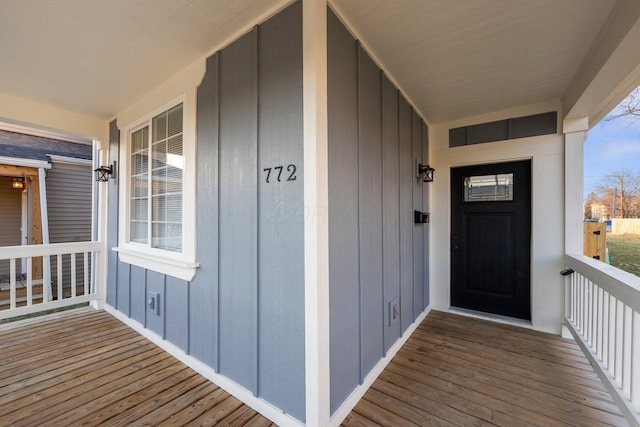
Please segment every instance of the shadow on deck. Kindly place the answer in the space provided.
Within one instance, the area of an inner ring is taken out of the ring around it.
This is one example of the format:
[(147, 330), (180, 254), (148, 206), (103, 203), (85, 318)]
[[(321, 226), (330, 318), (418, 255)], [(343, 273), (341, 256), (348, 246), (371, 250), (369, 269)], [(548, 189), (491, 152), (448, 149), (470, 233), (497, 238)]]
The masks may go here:
[[(628, 425), (576, 344), (556, 336), (472, 318), (432, 311), (344, 422), (344, 426), (479, 425), (524, 426), (579, 425), (583, 426)], [(25, 324), (0, 326), (0, 425), (104, 425), (113, 426), (186, 425), (271, 426), (269, 421), (104, 311), (84, 311), (63, 314), (44, 320), (32, 319)]]

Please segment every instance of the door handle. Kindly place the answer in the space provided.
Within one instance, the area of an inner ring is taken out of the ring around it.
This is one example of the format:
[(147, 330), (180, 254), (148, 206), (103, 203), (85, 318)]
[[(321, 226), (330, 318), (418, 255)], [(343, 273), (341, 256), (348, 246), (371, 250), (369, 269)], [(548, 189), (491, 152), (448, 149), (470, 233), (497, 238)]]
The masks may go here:
[(459, 240), (458, 236), (453, 235), (451, 239), (451, 251), (455, 251), (454, 252), (459, 250)]

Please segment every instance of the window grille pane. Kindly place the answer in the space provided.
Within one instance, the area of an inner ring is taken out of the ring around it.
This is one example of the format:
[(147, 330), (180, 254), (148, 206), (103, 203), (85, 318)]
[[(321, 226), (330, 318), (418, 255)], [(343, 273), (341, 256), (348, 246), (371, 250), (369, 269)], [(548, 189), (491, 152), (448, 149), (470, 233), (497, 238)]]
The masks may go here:
[(182, 193), (182, 169), (171, 167), (167, 167), (166, 174), (166, 193), (172, 193), (170, 194), (178, 193)]
[(153, 161), (152, 168), (155, 170), (161, 168), (166, 167), (167, 161), (167, 154), (166, 141), (161, 141), (161, 142), (153, 144), (152, 151), (152, 155)]
[(165, 140), (167, 137), (167, 114), (166, 112), (156, 116), (153, 120), (153, 141), (154, 143), (158, 141)]
[[(166, 186), (167, 178), (166, 176), (167, 172), (166, 168), (162, 168), (153, 171), (152, 192), (155, 195), (162, 194), (166, 193)], [(180, 190), (181, 188), (181, 182), (180, 184)]]
[(158, 223), (154, 222), (152, 228), (152, 246), (156, 248), (162, 249), (166, 249), (167, 224), (162, 222)]
[(152, 219), (154, 223), (159, 222), (166, 222), (167, 201), (166, 196), (153, 196), (153, 215)]
[(130, 241), (138, 243), (148, 243), (148, 222), (143, 222), (131, 221), (130, 233), (131, 231)]
[(182, 194), (176, 195), (170, 195), (165, 197), (166, 203), (166, 212), (165, 221), (180, 224), (182, 221)]
[(167, 226), (167, 234), (166, 249), (170, 251), (174, 251), (179, 252), (182, 250), (182, 224), (176, 224), (168, 223)]
[[(182, 157), (182, 147), (183, 143), (182, 140), (182, 136), (181, 134), (170, 138), (168, 141), (167, 149), (167, 153), (171, 154)], [(174, 164), (173, 166), (178, 166)]]
[(149, 167), (148, 158), (148, 126), (131, 133), (131, 171), (130, 182), (131, 186), (130, 201), (130, 241), (140, 243), (148, 243), (148, 171)]
[(168, 122), (167, 126), (169, 131), (167, 132), (169, 137), (176, 135), (181, 135), (183, 131), (183, 118), (182, 103), (168, 111)]
[(182, 251), (182, 198), (183, 176), (182, 170), (184, 166), (183, 159), (182, 116), (183, 112), (181, 104), (153, 119), (152, 158), (153, 157), (151, 194), (152, 198), (151, 213), (152, 227), (151, 246), (157, 248), (172, 251)]
[(466, 202), (507, 201), (512, 201), (514, 196), (513, 191), (513, 173), (505, 174), (478, 176), (466, 177), (464, 183), (465, 187), (464, 200)]
[(148, 193), (148, 174), (145, 173), (131, 179), (131, 198), (133, 199), (143, 197), (147, 197)]
[(132, 200), (131, 207), (131, 220), (139, 222), (148, 220), (148, 198), (144, 198), (136, 199)]

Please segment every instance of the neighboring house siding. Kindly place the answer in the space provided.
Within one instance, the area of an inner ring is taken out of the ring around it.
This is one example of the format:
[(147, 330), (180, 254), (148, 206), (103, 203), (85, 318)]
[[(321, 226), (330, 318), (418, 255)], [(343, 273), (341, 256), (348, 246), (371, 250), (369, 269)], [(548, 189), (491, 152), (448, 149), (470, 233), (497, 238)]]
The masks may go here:
[[(392, 345), (427, 306), (429, 300), (428, 283), (428, 224), (413, 225), (413, 210), (426, 211), (429, 184), (416, 180), (414, 159), (426, 164), (428, 148), (427, 126), (332, 12), (328, 13), (328, 89), (329, 149), (329, 250), (330, 273), (331, 413), (335, 412)], [(389, 303), (397, 299), (401, 317), (389, 321)]]
[(91, 241), (91, 231), (92, 215), (91, 208), (93, 179), (91, 165), (81, 165), (54, 161), (51, 168), (47, 173), (46, 185), (47, 197), (47, 207), (49, 227), (49, 243), (82, 242)]
[[(86, 242), (91, 240), (92, 210), (92, 189), (93, 181), (91, 164), (77, 164), (53, 161), (51, 169), (47, 173), (46, 185), (49, 238), (49, 243)], [(66, 286), (71, 284), (70, 256), (63, 256), (62, 283)], [(76, 261), (77, 284), (83, 284), (84, 274), (84, 261), (82, 256), (77, 256)], [(51, 257), (51, 275), (53, 283), (57, 285), (58, 273), (56, 257)]]
[[(21, 245), (21, 223), (22, 201), (22, 190), (12, 189), (12, 177), (6, 177), (2, 176), (0, 179), (0, 200), (1, 204), (0, 211), (0, 246), (14, 246)], [(0, 282), (4, 281), (4, 275), (8, 275), (10, 271), (9, 260), (2, 260), (0, 263)], [(16, 273), (20, 273), (20, 269), (21, 259), (16, 259)]]
[[(305, 419), (304, 318), (304, 246), (302, 72), (302, 4), (297, 2), (211, 57), (207, 63), (207, 72), (198, 91), (197, 208), (197, 260), (200, 266), (194, 279), (189, 283), (109, 258), (108, 303), (265, 400), (300, 420)], [(110, 183), (109, 247), (117, 246), (117, 208), (110, 205), (117, 197), (117, 187)], [(160, 317), (148, 310), (145, 297), (150, 290), (161, 294)], [(111, 159), (115, 160), (117, 127), (111, 123)], [(278, 165), (285, 167), (278, 182), (276, 169)], [(293, 169), (295, 165), (295, 179), (288, 180)], [(273, 170), (266, 182), (268, 168)]]

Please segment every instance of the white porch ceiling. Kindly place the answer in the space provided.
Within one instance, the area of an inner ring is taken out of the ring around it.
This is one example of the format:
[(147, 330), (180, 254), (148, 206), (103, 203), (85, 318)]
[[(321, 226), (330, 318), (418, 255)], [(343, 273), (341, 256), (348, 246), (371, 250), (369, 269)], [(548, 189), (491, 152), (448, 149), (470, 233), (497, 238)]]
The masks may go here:
[[(330, 3), (430, 123), (436, 123), (539, 102), (562, 99), (603, 28), (618, 0), (335, 0)], [(143, 94), (199, 58), (226, 43), (284, 2), (277, 0), (0, 0), (0, 92), (107, 119), (112, 117)]]

